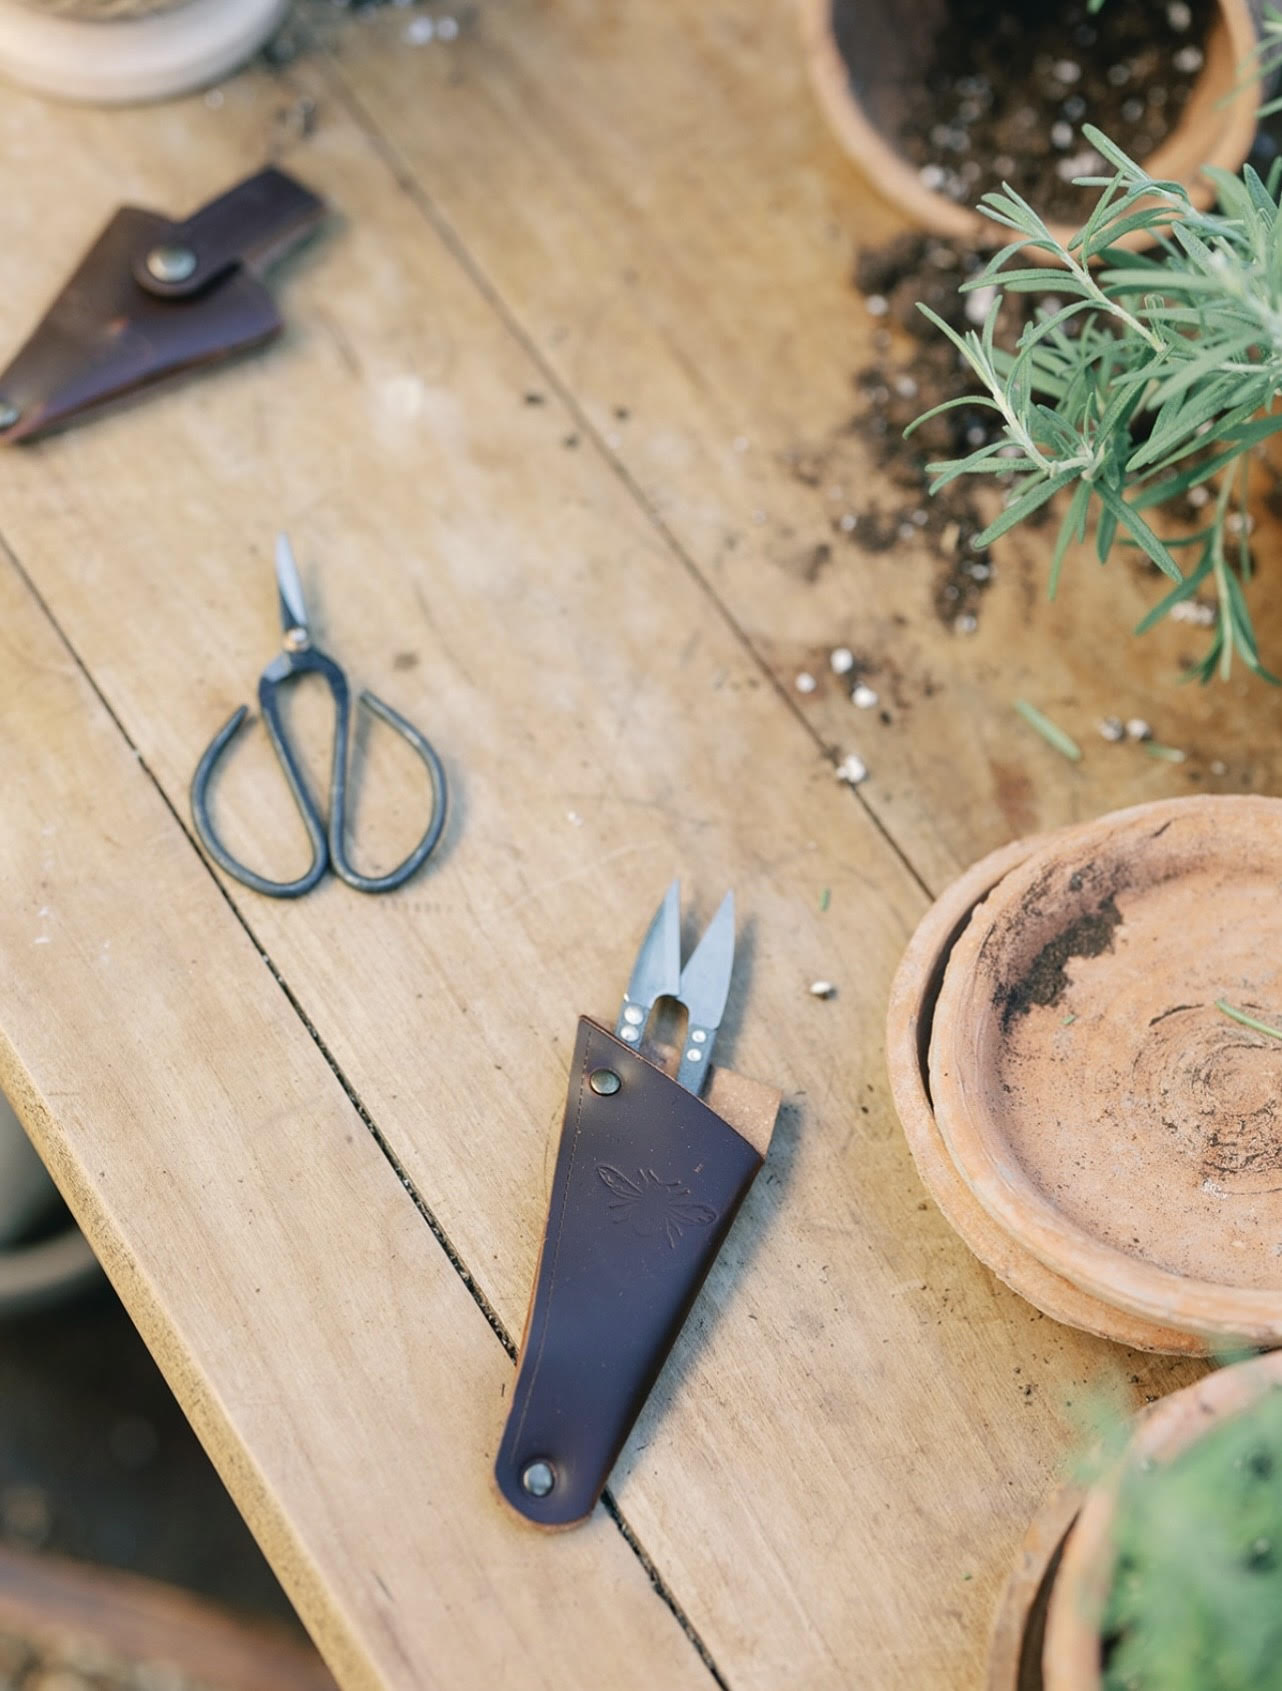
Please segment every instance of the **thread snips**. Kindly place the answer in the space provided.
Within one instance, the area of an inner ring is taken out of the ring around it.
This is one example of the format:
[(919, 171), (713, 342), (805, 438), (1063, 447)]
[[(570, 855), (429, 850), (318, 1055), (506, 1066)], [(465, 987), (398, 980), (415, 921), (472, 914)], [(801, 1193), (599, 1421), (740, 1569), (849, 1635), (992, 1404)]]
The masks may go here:
[[(679, 888), (675, 882), (664, 897), (637, 955), (613, 1033), (585, 1016), (580, 1021), (547, 1221), (511, 1405), (495, 1466), (502, 1497), (530, 1522), (547, 1527), (566, 1527), (588, 1516), (766, 1153), (780, 1098), (773, 1089), (709, 1064), (731, 985), (735, 946), (733, 897), (728, 893), (686, 964), (681, 966)], [(682, 1037), (673, 1046), (662, 1025), (682, 1005), (686, 1016)]]

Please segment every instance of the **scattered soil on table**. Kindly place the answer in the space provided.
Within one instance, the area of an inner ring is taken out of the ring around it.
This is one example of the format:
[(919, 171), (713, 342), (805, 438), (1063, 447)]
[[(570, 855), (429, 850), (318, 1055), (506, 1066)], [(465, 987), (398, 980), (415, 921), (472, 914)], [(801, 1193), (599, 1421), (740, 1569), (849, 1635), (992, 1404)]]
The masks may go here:
[[(986, 505), (975, 478), (961, 477), (932, 498), (928, 492), (927, 463), (966, 455), (1000, 436), (996, 414), (982, 406), (962, 406), (931, 420), (905, 440), (904, 429), (929, 408), (974, 391), (974, 379), (946, 338), (917, 308), (922, 300), (960, 332), (974, 325), (966, 312), (972, 296), (959, 294), (960, 284), (984, 264), (984, 254), (930, 236), (907, 233), (881, 248), (862, 251), (856, 265), (854, 283), (882, 325), (874, 339), (879, 361), (856, 372), (855, 385), (863, 403), (850, 426), (868, 449), (877, 468), (902, 497), (890, 505), (862, 511), (848, 538), (867, 552), (883, 552), (919, 535), (931, 542), (942, 558), (932, 596), (939, 619), (960, 634), (973, 633), (994, 565), (987, 551), (975, 551), (970, 542), (995, 517), (998, 506), (989, 487)], [(1012, 295), (1003, 306), (998, 325), (998, 339), (1012, 345), (1040, 302), (1040, 296)], [(897, 346), (889, 331), (891, 325), (907, 334), (909, 344)]]
[(946, 24), (938, 34), (925, 76), (910, 87), (896, 143), (929, 187), (955, 201), (971, 204), (1006, 180), (1050, 220), (1079, 225), (1093, 200), (1092, 190), (1073, 187), (1073, 178), (1098, 171), (1101, 160), (1081, 135), (1082, 122), (1092, 123), (1141, 163), (1158, 148), (1177, 123), (1204, 63), (1203, 44), (1216, 12), (1215, 0), (1107, 0), (1101, 12), (1090, 14), (1085, 0), (951, 0)]

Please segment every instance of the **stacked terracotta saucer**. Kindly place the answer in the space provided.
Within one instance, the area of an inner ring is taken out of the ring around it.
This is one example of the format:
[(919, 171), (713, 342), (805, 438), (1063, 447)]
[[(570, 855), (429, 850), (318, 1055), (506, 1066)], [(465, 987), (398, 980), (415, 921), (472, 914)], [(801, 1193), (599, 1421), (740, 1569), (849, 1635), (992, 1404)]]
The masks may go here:
[(1056, 1320), (1144, 1349), (1192, 1355), (1282, 1344), (1282, 800), (1248, 796), (1206, 796), (1148, 804), (1005, 847), (973, 867), (927, 912), (896, 974), (887, 1023), (892, 1093), (922, 1177), (956, 1231), (1002, 1280)]

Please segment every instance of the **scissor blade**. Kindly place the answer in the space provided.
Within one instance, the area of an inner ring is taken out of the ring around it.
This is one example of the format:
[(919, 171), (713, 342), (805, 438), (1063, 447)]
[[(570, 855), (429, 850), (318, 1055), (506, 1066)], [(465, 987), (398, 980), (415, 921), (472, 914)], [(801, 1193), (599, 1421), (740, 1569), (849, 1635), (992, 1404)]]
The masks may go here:
[(733, 967), (735, 943), (734, 903), (732, 892), (728, 892), (681, 974), (678, 996), (688, 1011), (686, 1044), (677, 1075), (679, 1083), (696, 1093), (701, 1091), (728, 995)]
[(287, 535), (281, 532), (276, 539), (275, 567), (283, 632), (287, 634), (296, 629), (308, 631), (308, 619), (301, 581), (291, 544)]
[(624, 997), (615, 1035), (633, 1045), (638, 1043), (654, 1002), (661, 996), (678, 994), (680, 979), (680, 881), (673, 881), (660, 904), (639, 950)]

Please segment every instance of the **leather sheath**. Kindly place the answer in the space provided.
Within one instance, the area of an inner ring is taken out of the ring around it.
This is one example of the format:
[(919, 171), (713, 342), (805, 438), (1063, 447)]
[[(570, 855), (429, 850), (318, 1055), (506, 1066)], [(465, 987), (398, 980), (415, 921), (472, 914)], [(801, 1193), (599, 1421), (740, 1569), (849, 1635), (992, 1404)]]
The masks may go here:
[[(281, 317), (258, 273), (312, 232), (326, 214), (323, 201), (285, 173), (272, 167), (241, 183), (182, 222), (146, 210), (124, 206), (113, 215), (35, 331), (0, 378), (0, 403), (19, 412), (15, 423), (0, 433), (3, 443), (21, 442), (165, 378), (255, 347), (281, 331)], [(196, 266), (188, 276), (166, 282), (152, 275), (145, 261), (156, 248), (188, 248)]]
[[(566, 1527), (589, 1515), (763, 1159), (756, 1147), (670, 1075), (586, 1017), (579, 1026), (549, 1213), (510, 1411), (496, 1463), (496, 1478), (503, 1498), (527, 1520), (546, 1527)], [(531, 1494), (521, 1478), (537, 1464), (547, 1464), (553, 1484), (543, 1497)], [(618, 1075), (618, 1090), (594, 1090), (593, 1075)]]

